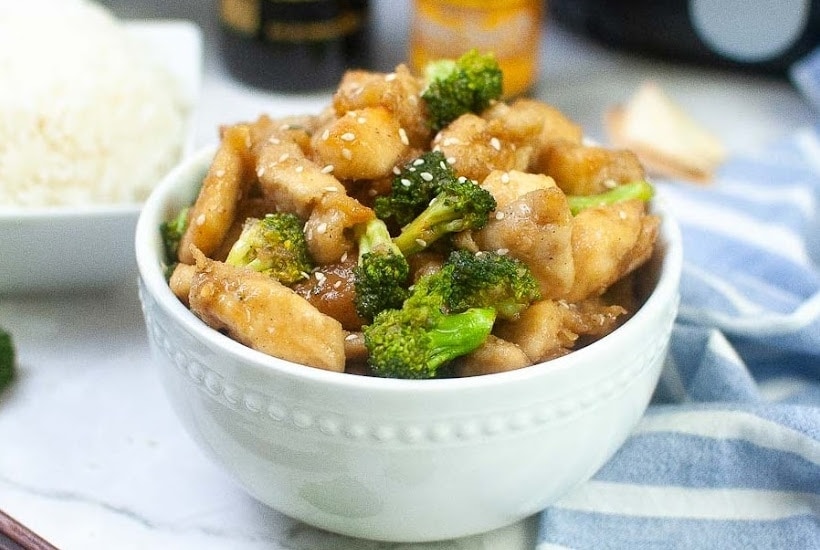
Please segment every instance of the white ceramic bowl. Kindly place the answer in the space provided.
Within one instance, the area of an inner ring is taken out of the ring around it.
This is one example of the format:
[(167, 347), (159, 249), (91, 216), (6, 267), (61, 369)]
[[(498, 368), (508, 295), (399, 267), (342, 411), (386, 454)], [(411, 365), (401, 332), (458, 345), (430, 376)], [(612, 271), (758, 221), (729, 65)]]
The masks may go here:
[[(142, 205), (138, 203), (123, 204), (39, 207), (0, 206), (0, 294), (41, 291), (61, 291), (112, 285), (136, 276), (133, 242), (136, 223)], [(191, 154), (194, 132), (194, 112), (200, 86), (202, 57), (201, 31), (194, 24), (184, 21), (158, 21), (145, 22), (133, 21), (124, 23), (126, 30), (156, 55), (179, 84), (182, 97), (189, 106), (183, 155)]]
[(425, 541), (465, 536), (507, 525), (539, 511), (594, 474), (619, 447), (644, 412), (664, 362), (678, 302), (678, 285), (682, 262), (681, 241), (677, 226), (665, 217), (658, 250), (650, 270), (658, 280), (653, 292), (633, 318), (607, 337), (559, 359), (511, 372), (470, 378), (415, 381), (373, 378), (323, 371), (276, 359), (248, 348), (207, 327), (173, 296), (162, 275), (159, 224), (193, 201), (214, 150), (195, 155), (172, 172), (147, 200), (137, 225), (136, 252), (141, 281), (140, 293), (151, 346), (168, 395), (186, 428), (207, 452), (259, 500), (294, 518), (331, 531), (364, 538), (395, 541)]

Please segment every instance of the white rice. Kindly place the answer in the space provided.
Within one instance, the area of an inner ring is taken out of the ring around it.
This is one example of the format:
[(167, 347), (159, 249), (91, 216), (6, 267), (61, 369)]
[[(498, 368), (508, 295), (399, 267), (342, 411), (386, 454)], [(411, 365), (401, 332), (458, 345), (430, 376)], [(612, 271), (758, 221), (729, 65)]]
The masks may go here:
[(0, 206), (36, 207), (141, 202), (165, 172), (179, 160), (184, 140), (186, 108), (175, 81), (128, 35), (121, 23), (99, 6), (84, 0), (28, 0), (24, 2), (0, 2)]

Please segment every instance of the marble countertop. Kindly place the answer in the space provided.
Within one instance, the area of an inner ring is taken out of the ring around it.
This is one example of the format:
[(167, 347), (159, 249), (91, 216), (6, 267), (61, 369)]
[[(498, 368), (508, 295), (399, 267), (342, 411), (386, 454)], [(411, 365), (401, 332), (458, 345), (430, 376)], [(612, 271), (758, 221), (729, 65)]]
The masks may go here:
[[(134, 277), (116, 287), (79, 292), (0, 297), (0, 324), (13, 333), (18, 354), (18, 380), (0, 396), (0, 507), (60, 548), (89, 550), (161, 548), (210, 550), (347, 549), (532, 549), (535, 545), (535, 518), (470, 539), (418, 545), (386, 544), (348, 539), (308, 527), (256, 502), (203, 455), (183, 431), (164, 396), (149, 353)], [(585, 127), (591, 137), (604, 141), (601, 120), (605, 108), (628, 97), (643, 79), (654, 79), (689, 111), (726, 141), (732, 152), (750, 152), (806, 123), (814, 115), (787, 82), (764, 77), (677, 66), (617, 53), (548, 25), (544, 45), (543, 70), (535, 95), (557, 106)], [(191, 0), (131, 2), (108, 0), (113, 10), (124, 18), (191, 18), (203, 28), (204, 62), (203, 87), (197, 113), (197, 145), (212, 143), (219, 123), (256, 117), (259, 113), (314, 112), (329, 96), (279, 96), (248, 89), (228, 78), (216, 50), (212, 5)], [(379, 69), (388, 69), (404, 56), (407, 2), (375, 1)]]

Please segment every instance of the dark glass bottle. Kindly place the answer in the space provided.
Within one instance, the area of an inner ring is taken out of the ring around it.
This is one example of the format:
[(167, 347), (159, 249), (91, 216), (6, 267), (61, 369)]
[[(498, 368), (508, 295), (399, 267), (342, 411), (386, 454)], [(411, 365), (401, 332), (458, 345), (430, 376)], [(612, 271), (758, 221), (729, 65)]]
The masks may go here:
[(370, 60), (369, 27), (369, 6), (367, 0), (339, 0), (329, 1), (299, 0), (220, 0), (221, 51), (228, 70), (236, 78), (255, 87), (284, 92), (303, 92), (334, 88), (347, 68), (367, 68)]

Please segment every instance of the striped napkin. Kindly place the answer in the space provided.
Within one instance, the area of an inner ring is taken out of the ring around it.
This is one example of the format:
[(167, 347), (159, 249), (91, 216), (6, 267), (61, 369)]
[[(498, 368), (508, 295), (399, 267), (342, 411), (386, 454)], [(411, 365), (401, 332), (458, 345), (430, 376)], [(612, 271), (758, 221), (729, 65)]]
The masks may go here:
[(647, 413), (620, 451), (591, 480), (540, 515), (537, 550), (678, 548), (683, 549), (820, 549), (820, 268), (820, 215), (820, 126), (804, 130), (752, 158), (731, 158), (721, 169), (714, 185), (704, 187), (673, 182), (657, 182), (660, 197), (680, 222), (685, 243), (680, 313), (674, 328), (670, 356)]

